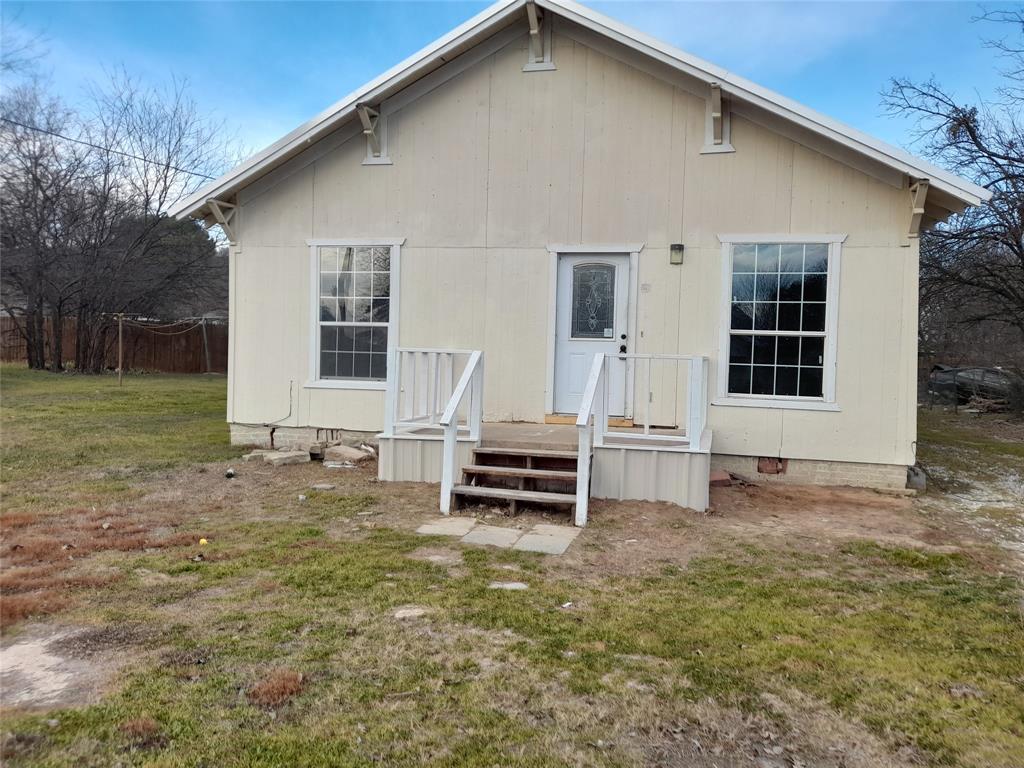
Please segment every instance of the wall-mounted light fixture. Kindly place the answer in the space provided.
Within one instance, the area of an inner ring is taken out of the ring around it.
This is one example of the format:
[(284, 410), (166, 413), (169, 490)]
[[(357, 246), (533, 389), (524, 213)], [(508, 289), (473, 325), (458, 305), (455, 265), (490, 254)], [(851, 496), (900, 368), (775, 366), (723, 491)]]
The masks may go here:
[(684, 244), (678, 243), (674, 243), (670, 245), (670, 265), (680, 265), (683, 263), (684, 249)]

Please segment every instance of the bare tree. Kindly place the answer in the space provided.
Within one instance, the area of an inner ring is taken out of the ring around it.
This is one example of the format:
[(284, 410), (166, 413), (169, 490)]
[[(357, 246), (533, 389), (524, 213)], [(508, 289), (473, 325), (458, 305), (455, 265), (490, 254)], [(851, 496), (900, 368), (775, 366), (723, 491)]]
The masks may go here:
[(923, 317), (944, 322), (953, 313), (959, 323), (1009, 326), (1024, 340), (1024, 122), (1024, 10), (987, 12), (980, 20), (1008, 25), (1011, 36), (988, 43), (1006, 62), (1002, 83), (992, 104), (963, 103), (933, 79), (920, 84), (902, 78), (893, 80), (883, 102), (892, 113), (912, 116), (916, 121), (918, 145), (936, 162), (975, 181), (993, 193), (990, 203), (974, 208), (923, 234), (921, 242), (921, 279)]
[[(61, 369), (64, 355), (63, 318), (75, 317), (75, 361), (77, 369), (94, 372), (104, 369), (115, 312), (160, 317), (183, 306), (202, 306), (205, 298), (219, 297), (225, 263), (216, 254), (216, 242), (196, 223), (171, 221), (166, 210), (222, 168), (232, 155), (220, 127), (202, 116), (183, 83), (175, 83), (166, 91), (144, 87), (122, 72), (93, 94), (93, 114), (77, 116), (53, 100), (47, 100), (38, 80), (15, 89), (0, 101), (0, 230), (5, 255), (0, 267), (4, 309), (16, 322), (28, 345), (30, 366)], [(48, 351), (44, 343), (44, 315), (49, 321), (51, 343)]]

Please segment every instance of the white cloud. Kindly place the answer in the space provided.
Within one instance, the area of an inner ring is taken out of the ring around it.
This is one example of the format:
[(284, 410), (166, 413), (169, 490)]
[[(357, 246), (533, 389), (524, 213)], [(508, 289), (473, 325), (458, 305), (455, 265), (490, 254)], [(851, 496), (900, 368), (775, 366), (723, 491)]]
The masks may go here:
[(874, 2), (827, 3), (823, 2), (782, 3), (718, 2), (645, 2), (591, 3), (595, 9), (658, 38), (755, 81), (771, 77), (798, 73), (839, 49), (870, 37), (879, 26), (889, 22), (894, 8), (888, 3)]

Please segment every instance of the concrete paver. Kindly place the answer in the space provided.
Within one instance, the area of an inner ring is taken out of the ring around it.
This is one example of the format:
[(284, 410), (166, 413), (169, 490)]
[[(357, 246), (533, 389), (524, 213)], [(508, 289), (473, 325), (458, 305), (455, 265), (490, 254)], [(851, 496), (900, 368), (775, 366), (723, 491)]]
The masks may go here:
[(442, 535), (462, 537), (468, 533), (476, 524), (475, 518), (461, 517), (445, 517), (432, 520), (422, 525), (417, 529), (417, 533), (428, 535)]
[(480, 524), (475, 527), (461, 539), (463, 543), (492, 546), (503, 548), (509, 548), (522, 536), (522, 531), (517, 529)]

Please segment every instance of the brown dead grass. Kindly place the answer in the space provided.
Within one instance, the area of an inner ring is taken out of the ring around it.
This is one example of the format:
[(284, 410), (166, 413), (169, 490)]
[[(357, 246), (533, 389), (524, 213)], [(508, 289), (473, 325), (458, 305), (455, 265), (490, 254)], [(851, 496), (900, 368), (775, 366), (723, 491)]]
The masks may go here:
[(268, 707), (278, 707), (301, 691), (304, 683), (304, 678), (303, 674), (292, 669), (286, 668), (279, 668), (272, 671), (265, 677), (253, 686), (248, 693), (248, 698), (251, 703), (257, 706)]
[(158, 723), (149, 716), (142, 716), (120, 723), (119, 730), (133, 746), (144, 748), (158, 746), (163, 742)]

